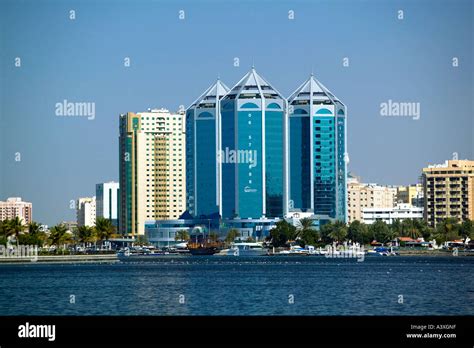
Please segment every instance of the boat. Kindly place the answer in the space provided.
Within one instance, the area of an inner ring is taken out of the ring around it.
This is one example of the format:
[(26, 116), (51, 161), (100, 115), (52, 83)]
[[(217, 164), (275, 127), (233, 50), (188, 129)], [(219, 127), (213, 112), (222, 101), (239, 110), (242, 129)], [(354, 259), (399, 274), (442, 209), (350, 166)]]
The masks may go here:
[(148, 261), (152, 260), (157, 257), (172, 256), (178, 256), (179, 254), (178, 252), (171, 250), (163, 250), (147, 248), (135, 247), (128, 248), (128, 247), (117, 252), (117, 256), (120, 261)]
[(267, 249), (263, 247), (262, 243), (254, 242), (235, 242), (230, 245), (232, 246), (228, 249), (226, 255), (233, 256), (258, 256), (267, 255), (268, 253)]
[(373, 249), (368, 251), (367, 253), (368, 255), (387, 256), (394, 256), (399, 255), (398, 253), (394, 251), (392, 247), (389, 249), (385, 247), (377, 247)]
[(209, 243), (188, 243), (188, 249), (190, 254), (193, 255), (200, 255), (198, 256), (207, 255), (213, 255), (218, 253), (220, 249), (216, 242), (215, 244), (211, 242)]
[(204, 227), (197, 226), (193, 230), (190, 236), (190, 239), (187, 244), (187, 248), (191, 255), (202, 256), (213, 255), (219, 252), (222, 248), (222, 243), (217, 240), (215, 240), (210, 237), (210, 232), (206, 236), (206, 231)]

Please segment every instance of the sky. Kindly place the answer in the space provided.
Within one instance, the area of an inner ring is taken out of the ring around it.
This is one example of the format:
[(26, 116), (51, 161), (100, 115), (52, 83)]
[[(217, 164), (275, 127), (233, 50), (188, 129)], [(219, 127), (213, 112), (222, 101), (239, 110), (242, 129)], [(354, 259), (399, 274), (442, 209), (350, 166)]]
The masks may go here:
[[(218, 77), (231, 88), (254, 65), (259, 73), (285, 96), (289, 96), (311, 73), (347, 106), (349, 170), (367, 182), (394, 185), (416, 184), (424, 166), (453, 158), (453, 152), (461, 159), (474, 159), (473, 56), (473, 2), (469, 0), (349, 1), (145, 1), (98, 1), (2, 0), (0, 7), (0, 201), (16, 195), (33, 204), (33, 220), (50, 225), (66, 220), (75, 220), (75, 211), (70, 205), (70, 200), (95, 195), (95, 183), (118, 180), (118, 116), (128, 111), (137, 112), (163, 107), (175, 112), (181, 104), (187, 107)], [(95, 103), (95, 118), (56, 116), (56, 104), (64, 101)], [(420, 118), (381, 116), (381, 104), (389, 101), (419, 103)], [(127, 56), (130, 60), (130, 67), (123, 66)], [(348, 58), (349, 66), (343, 66), (343, 58)], [(295, 19), (289, 19), (289, 11), (293, 11)], [(75, 19), (70, 19), (71, 10), (75, 11)], [(235, 58), (239, 58), (239, 66), (234, 66)], [(454, 56), (459, 64), (453, 66)]]

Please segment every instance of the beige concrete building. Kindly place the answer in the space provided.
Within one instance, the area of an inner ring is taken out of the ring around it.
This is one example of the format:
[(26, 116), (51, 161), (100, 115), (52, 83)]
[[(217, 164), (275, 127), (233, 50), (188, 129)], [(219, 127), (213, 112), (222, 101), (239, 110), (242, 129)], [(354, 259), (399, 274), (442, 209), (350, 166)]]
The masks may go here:
[(171, 113), (165, 109), (150, 109), (146, 112), (136, 113), (128, 113), (120, 117), (120, 179), (119, 230), (122, 234), (143, 235), (146, 220), (156, 220), (177, 219), (186, 209), (185, 177), (186, 173), (185, 160), (185, 130), (184, 113)]
[(396, 202), (397, 187), (385, 186), (375, 184), (361, 183), (359, 178), (352, 177), (348, 177), (348, 224), (356, 220), (363, 221), (363, 208), (394, 208)]
[(409, 204), (415, 207), (423, 207), (424, 197), (423, 188), (423, 184), (417, 184), (413, 185), (403, 186), (398, 186), (397, 189), (396, 202), (399, 203)]
[(0, 222), (8, 219), (12, 219), (18, 217), (22, 220), (24, 224), (28, 224), (32, 222), (32, 203), (28, 202), (24, 202), (20, 197), (11, 197), (4, 201), (0, 201)]
[(95, 226), (96, 220), (96, 196), (90, 197), (79, 198), (77, 201), (76, 210), (77, 226), (87, 226), (91, 227)]
[(468, 219), (474, 220), (474, 161), (470, 160), (449, 160), (443, 164), (435, 165), (431, 165), (423, 169), (423, 181), (425, 200), (425, 208), (424, 217), (430, 226), (434, 226), (441, 221), (447, 218), (456, 218), (461, 221)]

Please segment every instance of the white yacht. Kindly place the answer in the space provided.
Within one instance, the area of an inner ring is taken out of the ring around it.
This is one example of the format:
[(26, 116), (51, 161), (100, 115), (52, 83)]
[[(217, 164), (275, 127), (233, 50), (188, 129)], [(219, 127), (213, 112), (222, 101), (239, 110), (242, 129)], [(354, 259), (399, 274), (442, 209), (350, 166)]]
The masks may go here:
[(262, 243), (254, 242), (234, 242), (228, 250), (226, 255), (233, 256), (256, 256), (267, 255), (267, 249), (263, 247)]

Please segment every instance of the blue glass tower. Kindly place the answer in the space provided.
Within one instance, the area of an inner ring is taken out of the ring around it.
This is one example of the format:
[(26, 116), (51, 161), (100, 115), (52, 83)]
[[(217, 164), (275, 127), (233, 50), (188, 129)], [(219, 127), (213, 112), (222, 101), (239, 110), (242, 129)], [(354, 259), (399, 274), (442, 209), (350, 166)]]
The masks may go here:
[(290, 210), (295, 209), (305, 211), (343, 221), (347, 221), (347, 188), (346, 184), (347, 178), (346, 120), (346, 106), (312, 75), (288, 98), (289, 112), (289, 169), (290, 185), (289, 194)]
[(208, 88), (186, 111), (186, 173), (187, 209), (191, 215), (197, 217), (214, 214), (219, 212), (219, 203), (221, 198), (220, 185), (221, 168), (218, 162), (217, 157), (220, 147), (220, 119), (219, 115), (220, 109), (220, 98), (229, 91), (229, 88), (218, 79), (215, 83)]
[(286, 114), (287, 104), (285, 98), (278, 92), (252, 68), (221, 100), (221, 148), (222, 186), (221, 215), (225, 218), (246, 218), (279, 217), (283, 216), (287, 208), (287, 153), (286, 149), (287, 139), (287, 119)]

